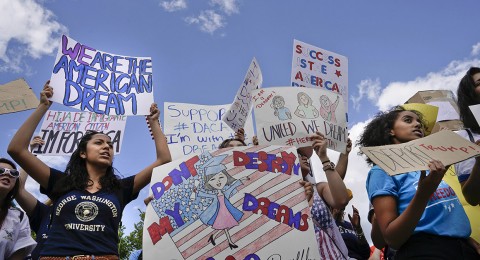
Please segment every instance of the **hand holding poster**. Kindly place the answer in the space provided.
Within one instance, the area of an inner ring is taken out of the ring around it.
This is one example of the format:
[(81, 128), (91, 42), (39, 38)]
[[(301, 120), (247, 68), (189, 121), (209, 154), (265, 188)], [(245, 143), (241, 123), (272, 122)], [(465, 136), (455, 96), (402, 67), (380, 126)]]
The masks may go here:
[(51, 100), (67, 106), (100, 114), (135, 115), (148, 115), (150, 106), (153, 102), (153, 83), (151, 58), (128, 57), (108, 53), (97, 50), (63, 35), (61, 40), (51, 78), (50, 84), (54, 89), (54, 94)]
[(391, 176), (412, 171), (423, 170), (428, 170), (428, 162), (434, 159), (442, 162), (446, 166), (462, 161), (480, 154), (480, 147), (449, 130), (445, 130), (430, 135), (426, 137), (418, 139), (405, 143), (400, 144), (371, 147), (360, 147), (361, 151), (376, 164), (384, 170)]
[(328, 90), (340, 95), (343, 97), (343, 105), (347, 113), (348, 111), (348, 59), (343, 56), (294, 39), (293, 50), (292, 69), (291, 78), (292, 86), (319, 88)]
[(42, 123), (40, 136), (45, 142), (45, 144), (36, 148), (33, 152), (46, 155), (68, 155), (74, 152), (86, 131), (92, 131), (103, 132), (111, 138), (113, 146), (114, 153), (119, 155), (124, 133), (127, 116), (117, 115), (105, 115), (88, 112), (82, 112), (60, 111), (48, 110)]
[(22, 79), (17, 79), (19, 80), (12, 81), (6, 84), (0, 86), (0, 114), (3, 114), (17, 112), (35, 108), (39, 105), (39, 101), (33, 92), (31, 88), (27, 85), (26, 81)]
[(302, 253), (309, 259), (320, 259), (309, 208), (303, 187), (299, 182), (301, 178), (299, 160), (294, 147), (254, 146), (229, 148), (187, 157), (153, 169), (150, 193), (154, 198), (147, 207), (144, 224), (143, 239), (144, 259), (278, 259), (294, 259)]
[(299, 147), (312, 146), (312, 142), (310, 136), (317, 132), (321, 132), (328, 140), (328, 148), (341, 152), (345, 152), (348, 137), (347, 130), (347, 125), (344, 107), (340, 104), (344, 103), (341, 97), (333, 92), (320, 89), (288, 87), (278, 87), (274, 88), (265, 88), (253, 91), (252, 96), (254, 104), (256, 126), (258, 139), (260, 144), (271, 144), (293, 146)]
[[(173, 159), (196, 153), (201, 153), (205, 151), (217, 150), (219, 145), (226, 139), (235, 137), (234, 132), (221, 120), (225, 112), (229, 105), (223, 105), (211, 106), (191, 104), (164, 102), (164, 131), (171, 154)], [(252, 118), (248, 117), (244, 128), (245, 134), (245, 144), (251, 145), (254, 132)]]
[(239, 128), (243, 128), (250, 113), (251, 109), (252, 100), (251, 99), (251, 91), (255, 89), (261, 88), (263, 80), (261, 71), (257, 61), (254, 57), (249, 68), (243, 82), (238, 91), (232, 104), (226, 113), (223, 115), (222, 120), (231, 128), (236, 132)]

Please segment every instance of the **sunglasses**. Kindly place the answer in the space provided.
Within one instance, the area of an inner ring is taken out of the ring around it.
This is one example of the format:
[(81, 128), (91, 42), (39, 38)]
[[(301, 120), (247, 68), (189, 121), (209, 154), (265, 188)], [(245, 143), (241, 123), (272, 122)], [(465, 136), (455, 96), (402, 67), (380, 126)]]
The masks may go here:
[(20, 174), (18, 170), (6, 168), (1, 168), (0, 166), (0, 175), (8, 174), (12, 177), (14, 178), (18, 178)]

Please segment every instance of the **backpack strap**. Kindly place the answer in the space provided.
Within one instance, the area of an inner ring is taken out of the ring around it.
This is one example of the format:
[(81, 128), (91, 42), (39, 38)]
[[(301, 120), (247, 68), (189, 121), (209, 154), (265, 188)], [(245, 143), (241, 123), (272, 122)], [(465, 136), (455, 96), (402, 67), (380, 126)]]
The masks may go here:
[(471, 142), (475, 143), (475, 141), (472, 133), (470, 129), (468, 128), (465, 129), (465, 130), (467, 133)]

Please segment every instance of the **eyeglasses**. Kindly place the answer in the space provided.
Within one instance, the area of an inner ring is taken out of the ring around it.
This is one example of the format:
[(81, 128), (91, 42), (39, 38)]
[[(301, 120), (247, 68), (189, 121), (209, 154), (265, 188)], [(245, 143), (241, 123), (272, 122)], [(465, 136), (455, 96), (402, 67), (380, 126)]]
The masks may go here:
[(1, 168), (0, 166), (0, 175), (8, 174), (12, 177), (14, 178), (18, 178), (20, 174), (18, 170), (6, 168)]

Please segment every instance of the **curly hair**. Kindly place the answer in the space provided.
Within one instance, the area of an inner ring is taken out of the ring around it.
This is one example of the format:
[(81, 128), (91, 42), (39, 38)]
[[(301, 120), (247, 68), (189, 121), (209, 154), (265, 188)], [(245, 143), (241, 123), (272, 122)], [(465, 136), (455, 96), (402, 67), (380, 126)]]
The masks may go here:
[(238, 142), (242, 143), (243, 146), (247, 146), (245, 142), (243, 140), (236, 138), (228, 138), (230, 139), (226, 139), (219, 145), (218, 149), (227, 148), (230, 143), (230, 142), (234, 141), (238, 141)]
[[(12, 190), (10, 191), (9, 191), (1, 205), (0, 210), (0, 229), (2, 225), (8, 213), (8, 209), (13, 205), (13, 200), (16, 196), (18, 194), (19, 188), (19, 178), (16, 178), (15, 184)], [(10, 165), (13, 169), (17, 169), (16, 165), (10, 160), (5, 158), (0, 158), (0, 163), (2, 163)]]
[[(388, 145), (393, 144), (392, 137), (390, 133), (394, 126), (394, 124), (398, 117), (401, 112), (406, 111), (410, 111), (416, 114), (421, 122), (423, 127), (425, 126), (423, 117), (421, 113), (415, 110), (406, 110), (401, 106), (396, 106), (391, 109), (385, 112), (380, 112), (368, 123), (356, 144), (360, 147), (368, 147)], [(369, 165), (374, 165), (373, 161), (372, 161), (367, 156), (366, 161)], [(358, 153), (359, 155), (363, 155), (361, 149)]]
[(470, 109), (469, 110), (469, 106), (473, 105), (480, 104), (480, 98), (475, 91), (476, 87), (473, 79), (473, 75), (480, 72), (480, 68), (476, 67), (471, 67), (467, 72), (465, 76), (461, 79), (457, 91), (457, 102), (460, 112), (460, 118), (466, 128), (468, 128), (473, 132), (480, 134), (480, 127), (477, 122)]
[[(87, 171), (85, 159), (79, 156), (87, 150), (87, 143), (92, 139), (94, 135), (104, 133), (93, 131), (87, 131), (81, 139), (77, 149), (72, 154), (65, 170), (66, 176), (58, 181), (52, 191), (51, 199), (55, 200), (72, 190), (84, 190), (88, 187), (93, 185), (93, 182), (90, 178)], [(119, 191), (120, 187), (120, 182), (112, 165), (107, 168), (105, 175), (100, 178), (100, 184), (102, 188), (109, 192)]]

